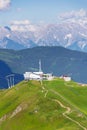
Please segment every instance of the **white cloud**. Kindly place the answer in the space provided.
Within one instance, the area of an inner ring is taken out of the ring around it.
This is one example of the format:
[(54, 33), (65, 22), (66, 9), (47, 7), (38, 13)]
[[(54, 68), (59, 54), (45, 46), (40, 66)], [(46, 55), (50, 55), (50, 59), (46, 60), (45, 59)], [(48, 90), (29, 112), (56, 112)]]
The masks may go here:
[(24, 20), (20, 21), (17, 20), (10, 22), (14, 25), (29, 25), (30, 23), (30, 21), (28, 20)]
[(78, 10), (80, 11), (75, 11), (67, 12), (63, 13), (58, 17), (61, 22), (65, 22), (74, 23), (81, 24), (79, 25), (83, 26), (87, 25), (87, 11), (83, 9)]
[(0, 10), (5, 10), (6, 9), (10, 6), (11, 2), (11, 0), (0, 0)]
[(60, 19), (63, 20), (73, 19), (73, 20), (77, 19), (86, 18), (87, 16), (87, 11), (83, 10), (85, 9), (81, 9), (78, 11), (74, 11), (62, 13), (60, 16)]
[(24, 31), (33, 31), (31, 32), (36, 31), (36, 26), (32, 24), (31, 23), (29, 20), (18, 21), (16, 20), (14, 21), (12, 21), (11, 24), (11, 30), (15, 31), (19, 31), (23, 32)]

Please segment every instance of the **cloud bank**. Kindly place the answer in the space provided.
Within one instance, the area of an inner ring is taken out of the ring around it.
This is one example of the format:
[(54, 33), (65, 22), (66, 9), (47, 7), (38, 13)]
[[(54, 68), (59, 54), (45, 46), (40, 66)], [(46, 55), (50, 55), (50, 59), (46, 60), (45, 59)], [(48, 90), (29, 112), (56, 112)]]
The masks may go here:
[(61, 22), (69, 22), (76, 23), (82, 25), (82, 26), (87, 25), (87, 11), (83, 9), (81, 9), (77, 11), (66, 12), (61, 14), (60, 15), (58, 18)]
[[(67, 22), (79, 24), (83, 26), (87, 25), (87, 11), (83, 9), (81, 9), (77, 11), (66, 12), (61, 14), (59, 18), (60, 18), (62, 24), (62, 22)], [(11, 24), (11, 30), (16, 31), (24, 32), (27, 31), (32, 31), (33, 32), (38, 30), (39, 29), (43, 28), (43, 26), (44, 24), (44, 28), (46, 26), (45, 22), (43, 25), (40, 25), (39, 26), (35, 24), (33, 24), (28, 20), (14, 20), (16, 21), (12, 21)], [(60, 23), (59, 20), (58, 23)]]
[(61, 20), (65, 20), (74, 19), (80, 19), (87, 18), (87, 11), (83, 9), (78, 10), (80, 11), (74, 11), (62, 13), (59, 17)]
[(0, 10), (4, 10), (9, 8), (11, 3), (11, 0), (0, 0)]
[(24, 20), (20, 21), (14, 20), (16, 21), (12, 21), (11, 24), (11, 30), (16, 31), (22, 31), (20, 32), (27, 31), (32, 31), (32, 32), (36, 30), (36, 29), (35, 25), (31, 24), (32, 23), (28, 20)]

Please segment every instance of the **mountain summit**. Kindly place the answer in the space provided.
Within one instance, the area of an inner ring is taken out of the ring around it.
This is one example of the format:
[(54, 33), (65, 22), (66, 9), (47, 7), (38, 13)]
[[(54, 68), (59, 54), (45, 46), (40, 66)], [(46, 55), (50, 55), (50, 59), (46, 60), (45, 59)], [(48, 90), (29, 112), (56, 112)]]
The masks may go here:
[[(26, 72), (33, 72), (38, 71), (38, 64), (40, 58), (42, 62), (42, 71), (45, 73), (53, 73), (53, 75), (58, 76), (58, 77), (62, 75), (66, 75), (72, 77), (72, 81), (73, 80), (77, 82), (83, 83), (87, 83), (87, 53), (82, 52), (74, 51), (61, 47), (33, 47), (35, 48), (23, 49), (25, 50), (16, 51), (5, 49), (0, 49), (0, 60), (4, 61), (8, 66), (11, 70), (12, 73), (20, 74), (24, 74)], [(1, 67), (1, 63), (0, 65)], [(3, 73), (3, 70), (2, 71)]]

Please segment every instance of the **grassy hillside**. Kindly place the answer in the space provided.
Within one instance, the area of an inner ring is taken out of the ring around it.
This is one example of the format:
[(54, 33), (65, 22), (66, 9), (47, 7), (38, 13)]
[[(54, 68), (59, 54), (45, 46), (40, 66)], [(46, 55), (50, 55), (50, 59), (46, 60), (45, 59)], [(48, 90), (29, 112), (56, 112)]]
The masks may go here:
[(60, 79), (56, 79), (52, 81), (42, 81), (44, 82), (36, 81), (27, 81), (29, 82), (24, 81), (12, 88), (7, 90), (1, 90), (0, 93), (0, 130), (49, 130), (87, 130), (87, 86), (83, 87), (72, 81), (67, 83)]

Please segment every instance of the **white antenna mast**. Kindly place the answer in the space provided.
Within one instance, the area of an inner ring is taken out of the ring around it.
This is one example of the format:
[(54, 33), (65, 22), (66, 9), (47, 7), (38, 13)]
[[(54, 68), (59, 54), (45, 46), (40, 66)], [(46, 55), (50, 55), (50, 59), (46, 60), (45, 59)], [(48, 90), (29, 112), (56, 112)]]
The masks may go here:
[(41, 60), (39, 60), (39, 72), (42, 72), (41, 65)]

